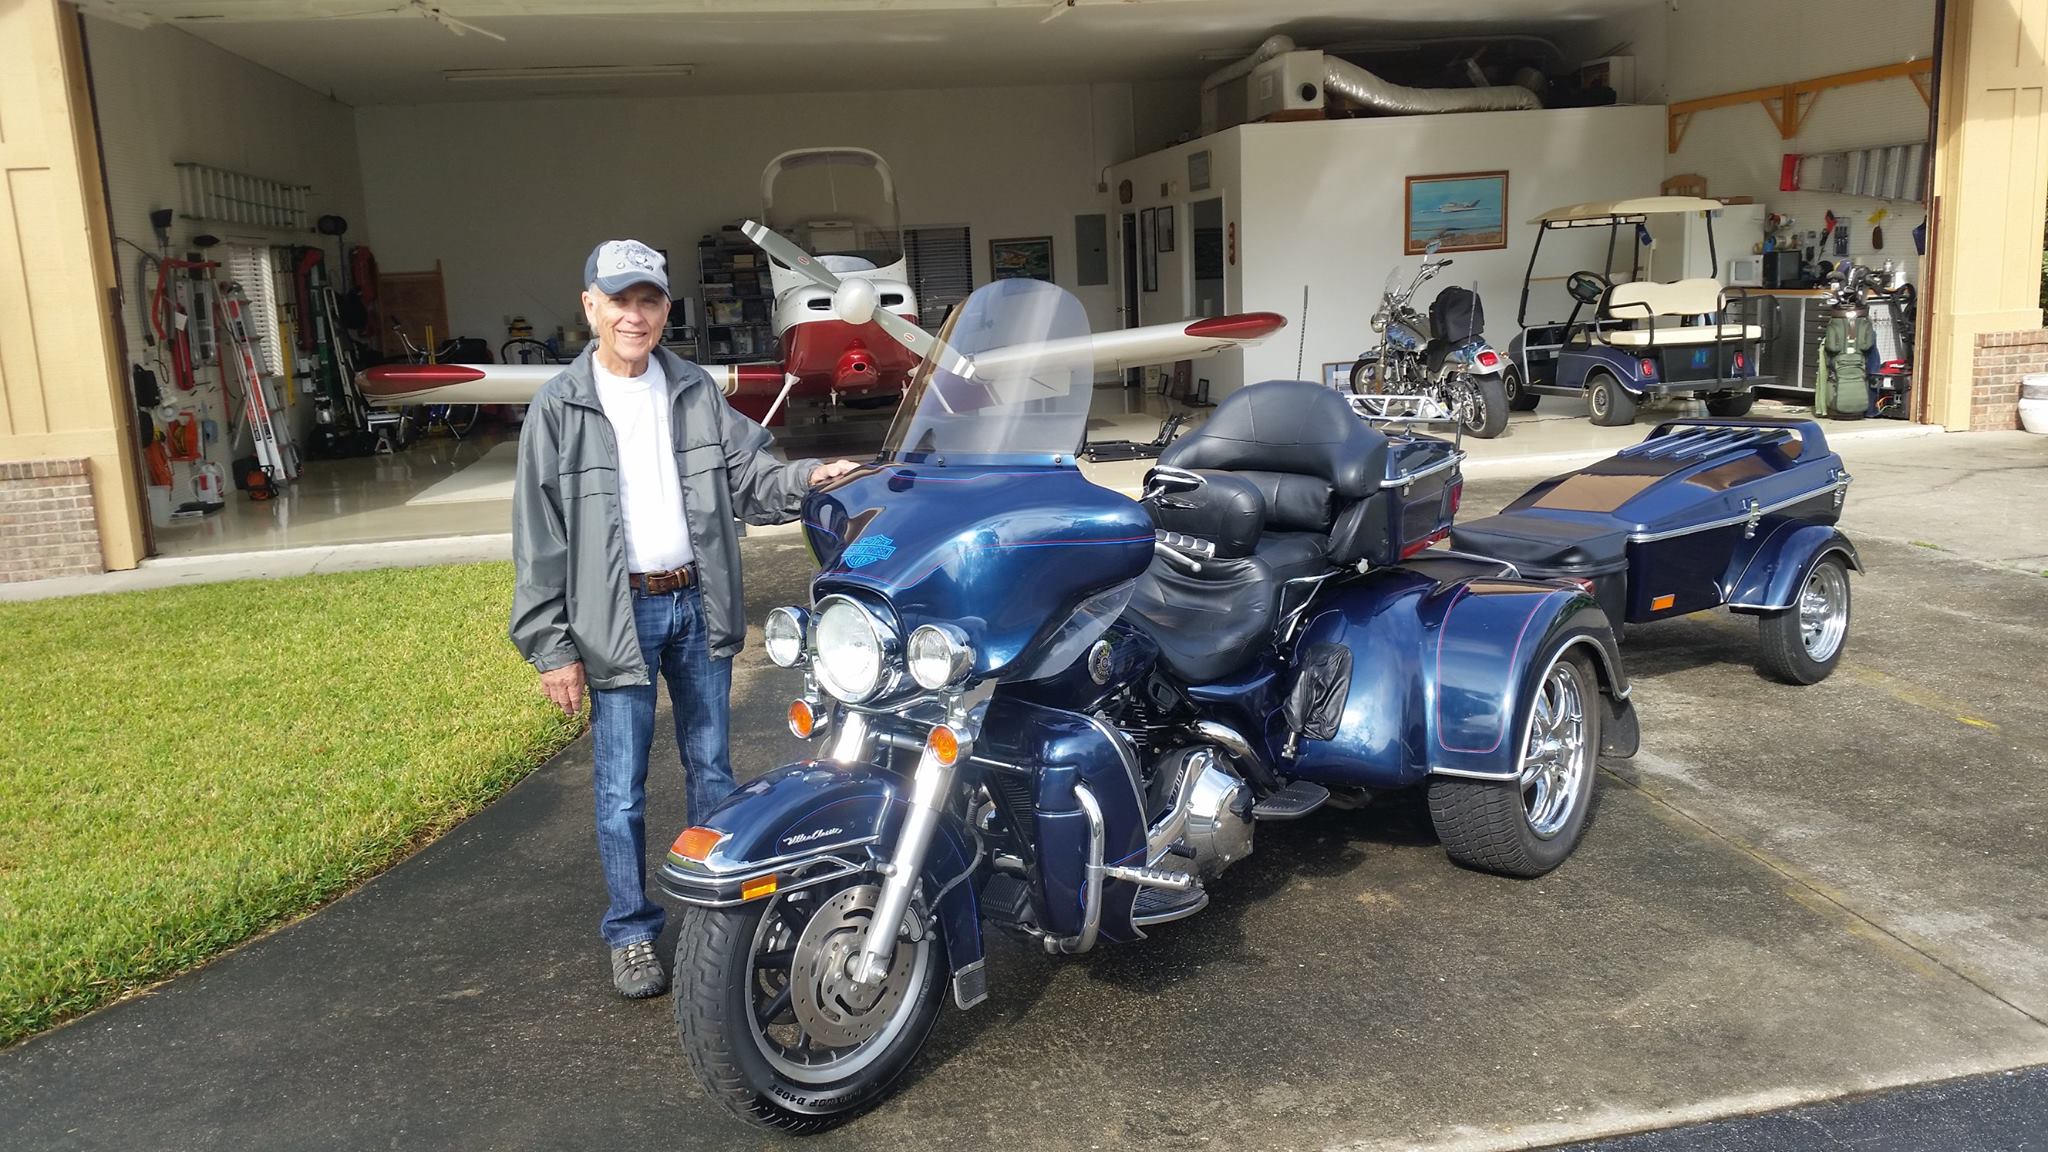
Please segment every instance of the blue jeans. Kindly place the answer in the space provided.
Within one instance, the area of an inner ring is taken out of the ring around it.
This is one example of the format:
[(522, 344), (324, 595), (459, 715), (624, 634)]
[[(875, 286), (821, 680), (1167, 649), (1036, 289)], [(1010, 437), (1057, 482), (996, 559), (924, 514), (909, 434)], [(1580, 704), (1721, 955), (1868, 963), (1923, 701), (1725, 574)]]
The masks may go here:
[(700, 591), (694, 586), (677, 592), (648, 595), (630, 593), (639, 643), (651, 675), (648, 684), (591, 691), (596, 835), (610, 902), (600, 930), (609, 948), (657, 938), (665, 924), (665, 910), (646, 895), (645, 785), (656, 714), (657, 677), (667, 682), (686, 781), (689, 819), (700, 820), (735, 789), (729, 754), (729, 707), (731, 660), (711, 657)]

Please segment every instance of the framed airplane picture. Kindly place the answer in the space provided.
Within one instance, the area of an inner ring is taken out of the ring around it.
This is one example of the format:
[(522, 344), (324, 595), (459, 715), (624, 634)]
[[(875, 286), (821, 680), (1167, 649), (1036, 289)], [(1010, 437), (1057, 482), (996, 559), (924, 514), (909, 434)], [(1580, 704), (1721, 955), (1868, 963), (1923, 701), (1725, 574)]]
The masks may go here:
[(1029, 278), (1047, 281), (1053, 280), (1052, 239), (1049, 235), (1037, 237), (996, 239), (990, 241), (991, 279)]
[(1404, 255), (1422, 255), (1432, 241), (1444, 252), (1497, 250), (1507, 246), (1508, 172), (1498, 171), (1409, 177), (1406, 181)]

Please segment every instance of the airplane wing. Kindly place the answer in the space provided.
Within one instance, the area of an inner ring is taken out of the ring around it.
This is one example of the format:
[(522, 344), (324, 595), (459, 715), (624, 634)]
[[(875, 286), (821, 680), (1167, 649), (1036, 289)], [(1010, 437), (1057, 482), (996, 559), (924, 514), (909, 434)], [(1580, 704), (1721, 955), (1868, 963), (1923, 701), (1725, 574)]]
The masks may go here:
[[(388, 364), (370, 367), (357, 374), (357, 387), (371, 404), (386, 407), (421, 404), (527, 404), (545, 382), (561, 372), (563, 365), (483, 364)], [(784, 371), (779, 363), (758, 364), (702, 366), (725, 395), (734, 395), (743, 385), (781, 387)]]
[(977, 375), (1015, 363), (1043, 364), (1071, 360), (1074, 367), (1091, 366), (1096, 373), (1114, 372), (1128, 368), (1207, 357), (1229, 349), (1256, 344), (1285, 326), (1286, 319), (1275, 312), (1255, 312), (1123, 329), (1039, 344), (983, 350), (970, 356)]
[[(984, 350), (970, 357), (976, 370), (986, 372), (1014, 363), (1045, 363), (1068, 361), (1099, 373), (1213, 355), (1224, 350), (1256, 344), (1285, 326), (1285, 318), (1272, 312), (1256, 312), (1132, 328), (1041, 344)], [(449, 364), (385, 364), (358, 372), (357, 387), (371, 404), (383, 407), (423, 404), (527, 404), (545, 382), (560, 372), (561, 365)], [(702, 366), (726, 396), (742, 391), (773, 393), (785, 383), (782, 366), (776, 363)]]

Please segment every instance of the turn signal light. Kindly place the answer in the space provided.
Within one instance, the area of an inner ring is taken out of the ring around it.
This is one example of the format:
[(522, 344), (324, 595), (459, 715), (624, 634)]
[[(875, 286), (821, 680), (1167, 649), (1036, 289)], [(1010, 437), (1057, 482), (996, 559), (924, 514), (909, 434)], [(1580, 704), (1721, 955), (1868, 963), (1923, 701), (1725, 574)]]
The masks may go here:
[(671, 850), (675, 855), (702, 863), (722, 840), (726, 838), (726, 834), (710, 828), (694, 826), (684, 830), (675, 841)]
[(743, 900), (751, 900), (776, 893), (778, 886), (778, 877), (774, 875), (767, 876), (744, 882), (741, 887), (741, 896)]
[(942, 724), (933, 728), (926, 742), (926, 750), (938, 764), (944, 767), (952, 767), (957, 760), (960, 749), (958, 735), (949, 727)]
[(816, 714), (807, 701), (799, 699), (792, 702), (788, 711), (788, 723), (791, 732), (800, 739), (810, 739), (816, 730)]
[(1672, 608), (1675, 604), (1675, 594), (1666, 594), (1652, 598), (1652, 611), (1662, 611)]

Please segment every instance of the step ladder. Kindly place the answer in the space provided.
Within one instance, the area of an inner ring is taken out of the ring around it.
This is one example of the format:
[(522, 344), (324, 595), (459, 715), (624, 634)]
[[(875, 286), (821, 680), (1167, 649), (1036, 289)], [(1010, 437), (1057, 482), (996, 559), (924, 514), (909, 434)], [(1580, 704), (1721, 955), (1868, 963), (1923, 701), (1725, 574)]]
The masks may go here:
[(283, 406), (274, 381), (266, 378), (256, 353), (257, 336), (249, 332), (247, 300), (239, 283), (232, 282), (213, 291), (221, 353), (219, 358), (224, 379), (232, 376), (242, 389), (247, 428), (253, 441), (254, 455), (274, 487), (296, 480), (300, 472), (299, 452), (291, 439), (288, 421), (281, 419)]

